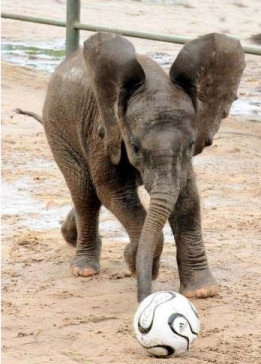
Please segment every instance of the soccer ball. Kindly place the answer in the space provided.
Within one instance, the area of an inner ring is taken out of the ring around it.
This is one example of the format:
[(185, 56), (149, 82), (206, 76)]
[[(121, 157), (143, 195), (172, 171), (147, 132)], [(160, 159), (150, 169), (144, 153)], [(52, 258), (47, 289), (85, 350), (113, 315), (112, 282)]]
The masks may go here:
[(190, 347), (199, 333), (200, 324), (197, 312), (192, 303), (184, 296), (175, 292), (169, 291), (160, 291), (150, 295), (143, 300), (139, 306), (134, 317), (134, 326), (136, 337), (140, 344), (150, 353), (157, 357), (179, 356), (188, 351)]

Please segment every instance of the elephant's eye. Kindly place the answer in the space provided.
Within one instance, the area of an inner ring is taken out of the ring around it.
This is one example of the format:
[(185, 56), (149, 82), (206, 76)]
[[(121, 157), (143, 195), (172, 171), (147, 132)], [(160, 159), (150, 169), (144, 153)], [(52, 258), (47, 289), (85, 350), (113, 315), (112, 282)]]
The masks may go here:
[(134, 154), (138, 154), (140, 151), (138, 146), (137, 143), (136, 143), (132, 141), (130, 143), (132, 150), (134, 153)]

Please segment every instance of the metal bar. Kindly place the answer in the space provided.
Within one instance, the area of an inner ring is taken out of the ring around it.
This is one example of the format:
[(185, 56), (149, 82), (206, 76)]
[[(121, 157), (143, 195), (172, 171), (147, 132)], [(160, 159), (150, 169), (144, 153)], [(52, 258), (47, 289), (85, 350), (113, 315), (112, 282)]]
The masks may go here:
[[(187, 37), (181, 36), (173, 36), (162, 34), (142, 32), (113, 28), (102, 26), (89, 25), (81, 23), (77, 21), (73, 25), (74, 28), (78, 30), (95, 31), (106, 31), (127, 36), (145, 39), (171, 43), (184, 44), (192, 39)], [(43, 24), (51, 25), (55, 26), (66, 27), (66, 23), (63, 21), (27, 16), (13, 14), (7, 13), (1, 13), (1, 17), (11, 19)], [(261, 55), (261, 47), (249, 46), (243, 46), (245, 53), (250, 54), (257, 55)]]
[(105, 31), (126, 36), (145, 39), (171, 43), (184, 44), (191, 40), (192, 38), (176, 35), (178, 36), (174, 36), (156, 33), (152, 33), (142, 32), (130, 30), (115, 28), (110, 28), (105, 26), (89, 25), (78, 22), (77, 21), (74, 25), (77, 29), (89, 31)]
[(24, 21), (29, 22), (43, 24), (61, 27), (66, 27), (66, 22), (64, 21), (49, 19), (45, 18), (41, 18), (29, 16), (13, 14), (2, 12), (1, 15), (2, 18)]
[(261, 55), (261, 47), (249, 46), (242, 46), (244, 50), (245, 53), (255, 55)]
[(75, 23), (80, 21), (80, 0), (67, 0), (67, 5), (66, 26), (66, 56), (67, 56), (79, 48), (79, 44), (80, 30), (76, 28), (75, 27)]
[[(105, 31), (123, 35), (126, 36), (151, 40), (171, 43), (184, 44), (193, 39), (188, 37), (167, 35), (158, 33), (151, 33), (135, 31), (115, 28), (111, 28), (103, 26), (89, 25), (77, 22), (74, 25), (77, 29), (89, 31)], [(243, 46), (245, 53), (257, 55), (261, 55), (261, 47), (249, 46)], [(230, 37), (233, 38), (239, 39), (238, 37), (232, 36)]]

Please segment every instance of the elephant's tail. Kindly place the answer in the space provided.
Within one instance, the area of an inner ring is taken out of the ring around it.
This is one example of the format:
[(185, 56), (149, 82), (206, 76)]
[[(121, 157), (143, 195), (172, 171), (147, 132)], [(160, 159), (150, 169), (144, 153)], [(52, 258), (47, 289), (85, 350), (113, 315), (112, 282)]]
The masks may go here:
[(28, 115), (28, 116), (32, 117), (42, 124), (43, 122), (42, 123), (42, 118), (37, 114), (33, 112), (23, 110), (19, 108), (16, 108), (14, 111), (18, 114)]

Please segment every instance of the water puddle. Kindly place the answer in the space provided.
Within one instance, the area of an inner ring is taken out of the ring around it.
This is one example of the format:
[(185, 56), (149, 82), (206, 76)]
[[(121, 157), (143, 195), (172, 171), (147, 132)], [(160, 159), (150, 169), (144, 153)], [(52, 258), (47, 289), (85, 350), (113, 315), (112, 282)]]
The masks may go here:
[(65, 56), (65, 47), (64, 42), (59, 41), (51, 44), (30, 42), (30, 44), (23, 43), (19, 42), (7, 42), (3, 41), (1, 49), (2, 49), (2, 59), (9, 62), (22, 66), (30, 68), (37, 70), (48, 72), (53, 72), (54, 70)]
[[(253, 116), (256, 121), (261, 121), (261, 102), (257, 100), (249, 100), (241, 98), (237, 99), (232, 105), (230, 110), (230, 114), (234, 116)], [(261, 94), (260, 92), (259, 99), (260, 99)]]
[(58, 208), (53, 208), (49, 209), (45, 203), (34, 198), (30, 193), (33, 187), (32, 183), (29, 177), (18, 180), (12, 184), (2, 181), (1, 195), (2, 215), (2, 231), (4, 232), (10, 230), (9, 220), (5, 217), (16, 217), (15, 228), (28, 228), (32, 230), (40, 231), (54, 229), (58, 227), (62, 218), (69, 212), (71, 206), (62, 206)]
[[(38, 188), (28, 176), (11, 183), (2, 180), (2, 193), (1, 197), (2, 211), (2, 230), (3, 234), (11, 229), (29, 229), (35, 231), (46, 231), (54, 229), (60, 229), (61, 223), (65, 218), (71, 208), (71, 205), (66, 205), (58, 207), (53, 206), (51, 207), (46, 203), (35, 198), (32, 194), (34, 189)], [(119, 241), (124, 243), (129, 242), (128, 236), (121, 224), (119, 222), (106, 208), (102, 207), (100, 217), (100, 223), (99, 225), (101, 237), (106, 241), (112, 242)], [(172, 234), (168, 225), (164, 229), (165, 241), (173, 241)]]

